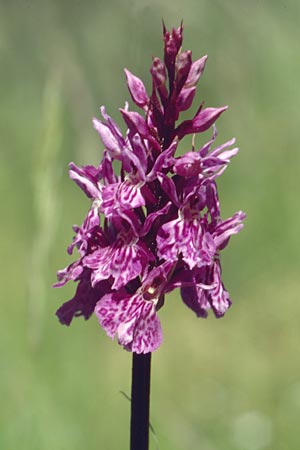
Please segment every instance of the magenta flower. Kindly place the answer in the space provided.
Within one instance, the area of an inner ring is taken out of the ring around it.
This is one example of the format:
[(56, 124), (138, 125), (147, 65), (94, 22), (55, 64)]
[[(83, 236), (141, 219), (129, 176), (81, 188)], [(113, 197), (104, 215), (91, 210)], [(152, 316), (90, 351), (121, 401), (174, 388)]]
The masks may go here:
[[(154, 58), (150, 69), (153, 90), (148, 94), (142, 81), (125, 68), (125, 72), (131, 99), (142, 112), (130, 111), (127, 104), (120, 111), (127, 128), (126, 136), (101, 106), (102, 120), (94, 118), (93, 123), (104, 145), (103, 157), (99, 167), (87, 166), (80, 168), (70, 163), (70, 176), (92, 202), (82, 227), (74, 227), (75, 236), (67, 251), (71, 254), (77, 247), (79, 258), (59, 273), (56, 288), (71, 280), (78, 282), (75, 297), (58, 308), (57, 315), (62, 324), (69, 325), (74, 316), (83, 315), (86, 320), (94, 312), (107, 335), (118, 340), (125, 349), (137, 353), (148, 353), (158, 348), (163, 340), (158, 311), (164, 304), (165, 294), (179, 288), (184, 303), (200, 317), (206, 317), (210, 308), (217, 318), (223, 316), (232, 303), (221, 279), (220, 253), (229, 242), (230, 237), (241, 230), (245, 214), (241, 211), (226, 220), (221, 219), (216, 181), (238, 150), (233, 139), (213, 149), (217, 133), (214, 123), (228, 107), (205, 108), (201, 105), (194, 117), (180, 122), (180, 113), (189, 109), (194, 99), (197, 84), (204, 70), (207, 55), (193, 62), (191, 51), (181, 51), (183, 26), (168, 32), (164, 27), (164, 59)], [(179, 141), (187, 135), (204, 132), (213, 126), (213, 137), (197, 151), (192, 143), (183, 156), (175, 156)], [(115, 173), (115, 167), (120, 167), (119, 173)]]

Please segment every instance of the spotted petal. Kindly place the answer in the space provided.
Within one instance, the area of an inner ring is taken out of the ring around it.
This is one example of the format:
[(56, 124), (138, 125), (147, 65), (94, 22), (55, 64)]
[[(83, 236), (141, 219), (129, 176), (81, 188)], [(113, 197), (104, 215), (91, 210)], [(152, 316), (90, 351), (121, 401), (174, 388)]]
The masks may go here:
[(133, 296), (116, 293), (106, 295), (96, 304), (95, 311), (100, 324), (109, 336), (113, 338), (117, 335), (119, 343), (124, 346), (127, 350), (139, 353), (146, 353), (151, 352), (158, 348), (162, 341), (162, 332), (160, 322), (155, 311), (155, 306), (153, 302), (149, 302), (144, 300), (141, 294), (137, 293)]
[(179, 217), (179, 218), (165, 224), (160, 228), (157, 238), (158, 254), (161, 258), (168, 259), (175, 261), (181, 256), (191, 270), (196, 266), (199, 267), (210, 264), (215, 253), (215, 246), (212, 238), (209, 233), (203, 232), (200, 220), (189, 220)]
[(149, 262), (153, 257), (152, 253), (141, 243), (136, 242), (136, 239), (129, 242), (121, 235), (114, 243), (114, 244), (97, 250), (84, 258), (84, 265), (92, 269), (91, 281), (94, 287), (99, 281), (112, 277), (114, 278), (113, 289), (119, 289), (138, 276), (143, 274), (144, 271)]
[(217, 317), (222, 317), (230, 306), (231, 302), (229, 294), (224, 287), (221, 278), (221, 271), (219, 263), (215, 262), (213, 268), (213, 278), (214, 288), (210, 292), (211, 302), (214, 312)]
[(102, 194), (103, 201), (101, 205), (101, 210), (107, 217), (111, 216), (114, 212), (123, 211), (130, 209), (139, 207), (145, 205), (145, 200), (141, 192), (141, 187), (144, 185), (141, 182), (136, 184), (133, 183), (129, 180), (125, 180), (124, 182), (111, 184), (103, 187)]
[(96, 288), (92, 288), (90, 281), (90, 271), (87, 269), (85, 269), (80, 278), (79, 284), (77, 286), (76, 292), (73, 298), (65, 303), (57, 310), (56, 314), (62, 324), (69, 326), (73, 318), (73, 317), (82, 316), (87, 320), (93, 312), (96, 304), (102, 296), (110, 291), (110, 284), (106, 281), (99, 283)]

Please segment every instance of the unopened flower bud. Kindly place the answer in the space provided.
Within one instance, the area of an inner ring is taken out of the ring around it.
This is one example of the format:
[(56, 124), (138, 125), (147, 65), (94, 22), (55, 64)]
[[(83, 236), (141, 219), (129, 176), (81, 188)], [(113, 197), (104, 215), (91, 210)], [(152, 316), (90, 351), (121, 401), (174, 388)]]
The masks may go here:
[(176, 76), (175, 80), (177, 93), (179, 93), (181, 89), (185, 83), (189, 73), (192, 63), (191, 55), (192, 55), (191, 51), (185, 51), (180, 54), (176, 62)]
[(148, 102), (148, 96), (144, 85), (142, 81), (128, 70), (124, 68), (126, 76), (128, 88), (132, 98), (136, 105), (140, 107), (144, 107)]
[(191, 87), (196, 85), (200, 78), (205, 68), (206, 62), (208, 57), (206, 55), (192, 63), (185, 85), (186, 88)]

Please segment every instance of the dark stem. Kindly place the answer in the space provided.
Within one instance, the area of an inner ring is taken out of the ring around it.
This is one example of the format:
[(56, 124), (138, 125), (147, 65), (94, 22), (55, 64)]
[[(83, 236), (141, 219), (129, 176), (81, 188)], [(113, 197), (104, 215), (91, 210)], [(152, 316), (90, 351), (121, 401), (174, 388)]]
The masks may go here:
[(131, 403), (131, 425), (130, 446), (130, 450), (149, 450), (149, 414), (150, 392), (150, 381), (151, 359), (151, 353), (143, 354), (139, 354), (133, 353), (132, 366), (132, 380)]

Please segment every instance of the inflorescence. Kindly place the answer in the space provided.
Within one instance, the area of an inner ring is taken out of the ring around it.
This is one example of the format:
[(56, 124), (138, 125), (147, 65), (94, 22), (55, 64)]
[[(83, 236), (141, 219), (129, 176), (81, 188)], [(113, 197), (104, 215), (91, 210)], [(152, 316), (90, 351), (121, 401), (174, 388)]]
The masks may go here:
[[(70, 176), (91, 200), (91, 206), (81, 227), (73, 226), (75, 236), (67, 251), (70, 255), (76, 247), (80, 257), (66, 268), (58, 272), (58, 281), (55, 286), (60, 287), (70, 280), (78, 282), (75, 296), (58, 309), (57, 315), (61, 323), (69, 326), (74, 316), (83, 316), (86, 320), (94, 312), (109, 337), (117, 336), (119, 343), (127, 350), (138, 353), (148, 353), (158, 348), (162, 341), (162, 332), (157, 312), (164, 304), (165, 294), (180, 288), (182, 301), (200, 317), (206, 317), (208, 310), (212, 309), (216, 317), (222, 317), (232, 302), (221, 280), (220, 253), (228, 243), (230, 236), (240, 232), (245, 215), (241, 210), (225, 221), (221, 219), (216, 179), (223, 173), (231, 159), (238, 151), (234, 146), (235, 138), (213, 149), (217, 133), (214, 123), (227, 108), (204, 108), (202, 103), (192, 119), (179, 122), (180, 113), (191, 108), (197, 84), (204, 70), (207, 55), (193, 62), (191, 51), (181, 51), (183, 28), (163, 30), (164, 48), (164, 60), (154, 58), (150, 69), (153, 90), (149, 96), (142, 81), (125, 68), (127, 83), (133, 101), (144, 113), (129, 111), (128, 104), (120, 111), (127, 127), (126, 137), (103, 107), (101, 107), (102, 120), (94, 119), (93, 124), (104, 145), (102, 161), (98, 167), (88, 165), (81, 168), (70, 162)], [(174, 156), (179, 143), (185, 136), (204, 132), (212, 127), (212, 137), (206, 144), (196, 150), (192, 142), (190, 151), (181, 156)]]

